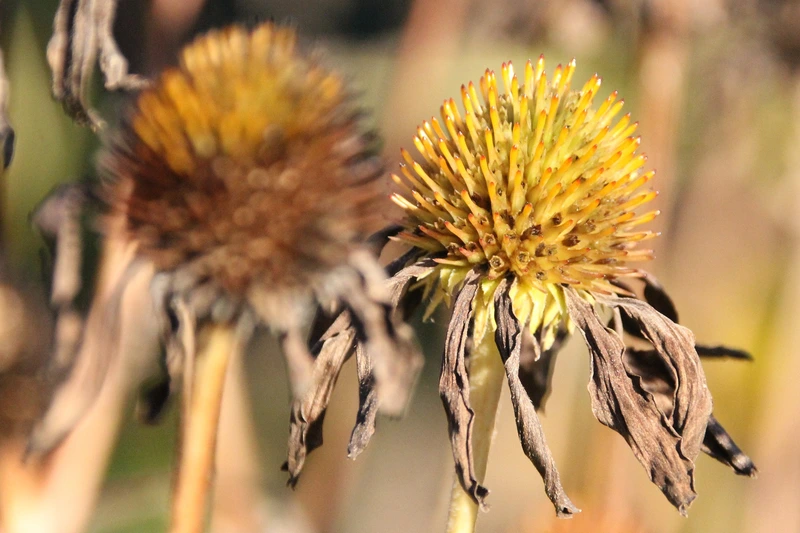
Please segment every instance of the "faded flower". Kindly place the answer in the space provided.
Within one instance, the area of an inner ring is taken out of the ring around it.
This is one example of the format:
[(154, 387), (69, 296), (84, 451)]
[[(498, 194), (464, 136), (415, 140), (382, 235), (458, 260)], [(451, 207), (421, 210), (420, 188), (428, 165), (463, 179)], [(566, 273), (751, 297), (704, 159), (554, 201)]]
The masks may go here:
[[(578, 511), (565, 494), (536, 413), (546, 396), (552, 361), (566, 335), (578, 328), (589, 350), (592, 370), (589, 388), (593, 411), (600, 422), (618, 432), (626, 440), (652, 480), (683, 514), (694, 499), (694, 463), (701, 450), (731, 466), (738, 474), (755, 474), (755, 468), (711, 414), (712, 403), (698, 355), (747, 356), (738, 351), (697, 345), (691, 331), (677, 324), (676, 310), (656, 280), (634, 265), (651, 257), (651, 251), (638, 246), (658, 234), (640, 228), (659, 214), (640, 210), (658, 194), (646, 188), (654, 173), (642, 171), (647, 157), (636, 153), (640, 142), (628, 114), (617, 120), (622, 104), (614, 92), (595, 109), (592, 104), (602, 82), (596, 74), (579, 90), (570, 89), (575, 63), (557, 69), (548, 81), (542, 58), (526, 64), (522, 77), (516, 76), (510, 62), (502, 67), (503, 92), (493, 71), (487, 71), (478, 85), (462, 86), (463, 113), (451, 98), (441, 107), (441, 119), (423, 123), (413, 141), (420, 156), (403, 151), (402, 177), (392, 176), (401, 189), (392, 198), (406, 212), (405, 228), (393, 238), (411, 246), (391, 283), (423, 287), (429, 297), (428, 313), (442, 301), (452, 303), (439, 390), (447, 413), (458, 481), (474, 501), (482, 504), (488, 491), (480, 484), (474, 440), (491, 436), (476, 434), (476, 420), (495, 407), (473, 406), (471, 400), (492, 378), (492, 364), (473, 356), (489, 347), (499, 354), (509, 384), (522, 448), (544, 478), (545, 490), (561, 517)], [(622, 333), (650, 344), (644, 350), (626, 346)], [(637, 297), (627, 281), (643, 280), (643, 298)], [(482, 385), (471, 384), (478, 371)]]
[[(142, 272), (152, 272), (151, 292), (166, 349), (167, 380), (146, 396), (145, 418), (155, 418), (186, 364), (191, 364), (197, 332), (210, 323), (235, 326), (240, 334), (261, 323), (280, 334), (294, 396), (302, 398), (312, 379), (314, 355), (307, 349), (303, 334), (317, 307), (350, 310), (360, 338), (382, 348), (380, 354), (402, 353), (413, 361), (417, 357), (408, 329), (390, 318), (383, 271), (364, 241), (380, 209), (381, 191), (377, 180), (382, 169), (369, 136), (364, 134), (342, 77), (324, 67), (317, 56), (300, 51), (294, 30), (267, 23), (250, 30), (238, 26), (208, 33), (183, 49), (178, 66), (167, 70), (141, 93), (102, 157), (101, 166), (106, 182), (108, 245), (122, 245), (132, 258), (109, 297), (95, 304), (107, 310), (104, 329), (111, 332), (119, 330), (119, 302), (128, 282)], [(94, 378), (104, 367), (88, 373), (93, 381), (81, 394), (97, 393), (100, 382)], [(366, 366), (376, 367), (377, 382), (382, 384), (380, 356)], [(386, 392), (387, 405), (404, 402), (404, 398)], [(62, 435), (46, 438), (44, 448)], [(306, 417), (298, 407), (297, 418)]]

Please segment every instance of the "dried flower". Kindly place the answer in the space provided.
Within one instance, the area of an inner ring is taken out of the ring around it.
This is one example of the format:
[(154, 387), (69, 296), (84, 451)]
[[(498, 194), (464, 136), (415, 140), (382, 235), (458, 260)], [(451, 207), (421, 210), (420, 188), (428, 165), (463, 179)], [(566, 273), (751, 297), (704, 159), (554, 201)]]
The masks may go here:
[[(364, 134), (342, 78), (322, 66), (317, 55), (306, 55), (297, 48), (295, 31), (268, 23), (249, 30), (233, 27), (207, 34), (183, 49), (178, 67), (167, 70), (138, 96), (134, 107), (113, 138), (101, 162), (110, 212), (107, 218), (108, 246), (120, 244), (132, 257), (112, 294), (95, 302), (105, 311), (105, 331), (118, 331), (120, 295), (134, 276), (153, 270), (151, 290), (167, 351), (164, 364), (170, 375), (145, 397), (144, 417), (155, 418), (194, 354), (195, 339), (205, 326), (224, 325), (246, 333), (252, 325), (265, 324), (281, 335), (293, 393), (299, 402), (312, 384), (314, 358), (302, 336), (316, 308), (348, 310), (361, 338), (383, 350), (376, 360), (400, 353), (414, 361), (417, 356), (408, 330), (388, 315), (390, 308), (382, 269), (364, 240), (380, 209), (380, 161), (374, 154), (370, 136)], [(38, 447), (50, 448), (64, 431), (48, 432), (44, 427)], [(386, 403), (405, 401), (392, 395), (393, 376), (387, 376)], [(96, 394), (102, 381), (93, 380), (80, 394)], [(98, 362), (92, 376), (103, 372), (107, 364)], [(297, 405), (295, 416), (304, 420), (303, 410)]]
[[(474, 353), (496, 346), (504, 365), (523, 449), (544, 478), (546, 492), (561, 517), (578, 511), (563, 490), (536, 413), (546, 396), (552, 360), (565, 337), (577, 327), (581, 331), (591, 355), (592, 373), (589, 389), (596, 418), (623, 436), (656, 485), (683, 514), (694, 498), (694, 462), (701, 449), (744, 474), (756, 473), (753, 465), (711, 415), (711, 399), (697, 354), (743, 356), (742, 352), (696, 345), (692, 332), (678, 324), (673, 305), (654, 278), (631, 264), (653, 256), (638, 244), (657, 235), (640, 227), (658, 215), (658, 211), (638, 212), (658, 193), (644, 188), (655, 173), (642, 171), (647, 157), (636, 153), (640, 141), (628, 114), (615, 122), (623, 103), (614, 91), (596, 110), (591, 107), (602, 81), (596, 74), (578, 91), (569, 89), (576, 63), (556, 67), (552, 80), (547, 80), (543, 59), (527, 63), (520, 82), (510, 62), (501, 66), (505, 92), (501, 92), (494, 72), (487, 70), (477, 89), (472, 83), (462, 87), (463, 115), (452, 98), (441, 106), (441, 119), (423, 123), (414, 139), (420, 158), (403, 151), (402, 177), (392, 176), (401, 189), (392, 199), (406, 211), (405, 229), (394, 238), (413, 247), (392, 282), (408, 284), (418, 279), (430, 296), (428, 314), (442, 301), (453, 302), (439, 387), (448, 418), (458, 481), (474, 501), (482, 504), (488, 491), (480, 485), (476, 456), (488, 453), (488, 444), (474, 451), (476, 439), (490, 439), (491, 428), (477, 436), (476, 418), (493, 416), (481, 390), (503, 373)], [(625, 347), (623, 331), (652, 344), (646, 351)], [(636, 296), (625, 279), (644, 280), (644, 299)], [(475, 408), (470, 401), (477, 393), (484, 404)], [(478, 371), (482, 385), (471, 384)]]

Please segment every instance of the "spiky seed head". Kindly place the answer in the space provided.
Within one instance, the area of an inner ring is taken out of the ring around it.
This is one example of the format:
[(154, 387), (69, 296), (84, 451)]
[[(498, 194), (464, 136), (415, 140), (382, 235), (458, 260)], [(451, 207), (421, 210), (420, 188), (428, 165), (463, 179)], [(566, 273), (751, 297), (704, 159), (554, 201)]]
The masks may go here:
[(183, 49), (178, 67), (169, 69), (139, 95), (135, 106), (104, 160), (111, 179), (113, 209), (124, 217), (128, 237), (138, 245), (138, 253), (152, 261), (159, 271), (174, 272), (188, 266), (199, 277), (213, 281), (230, 294), (244, 295), (252, 286), (290, 288), (312, 284), (318, 275), (342, 263), (356, 241), (371, 228), (375, 200), (381, 196), (373, 184), (381, 169), (359, 125), (342, 78), (322, 66), (317, 58), (299, 52), (294, 30), (266, 23), (250, 31), (239, 26), (211, 32)]
[(628, 114), (615, 122), (624, 102), (614, 92), (595, 109), (591, 106), (602, 81), (596, 74), (578, 91), (570, 88), (576, 62), (556, 68), (551, 80), (547, 80), (543, 56), (535, 63), (528, 61), (520, 81), (510, 62), (502, 65), (504, 91), (500, 91), (495, 73), (488, 69), (477, 87), (472, 83), (461, 88), (463, 114), (452, 98), (441, 106), (441, 121), (433, 118), (418, 128), (414, 141), (419, 157), (403, 151), (402, 177), (392, 176), (401, 189), (392, 199), (406, 212), (406, 230), (398, 239), (436, 256), (438, 276), (429, 276), (430, 282), (438, 282), (446, 299), (471, 268), (484, 264), (487, 272), (481, 290), (484, 302), (490, 307), (495, 286), (504, 276), (513, 276), (512, 295), (516, 317), (533, 331), (542, 327), (546, 346), (551, 342), (557, 325), (567, 318), (562, 287), (569, 284), (591, 299), (591, 293), (617, 293), (623, 291), (611, 282), (618, 277), (638, 274), (628, 263), (651, 258), (651, 250), (636, 249), (637, 244), (657, 235), (637, 228), (657, 216), (658, 210), (637, 215), (636, 210), (656, 196), (657, 192), (643, 189), (655, 173), (641, 171), (647, 157), (636, 153), (640, 143)]

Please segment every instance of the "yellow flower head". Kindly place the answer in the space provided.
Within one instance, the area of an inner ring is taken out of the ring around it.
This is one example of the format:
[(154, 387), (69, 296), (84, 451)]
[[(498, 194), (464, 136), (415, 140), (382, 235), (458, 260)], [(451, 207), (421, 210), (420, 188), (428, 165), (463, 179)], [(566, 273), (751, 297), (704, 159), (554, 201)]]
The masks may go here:
[(433, 119), (419, 127), (414, 143), (421, 156), (416, 159), (403, 150), (402, 177), (392, 176), (404, 191), (393, 195), (394, 201), (407, 212), (406, 229), (398, 238), (437, 257), (437, 279), (447, 297), (475, 265), (486, 264), (487, 274), (481, 288), (485, 301), (489, 303), (499, 280), (511, 273), (514, 281), (511, 291), (516, 316), (533, 331), (543, 328), (547, 348), (565, 311), (562, 285), (568, 285), (580, 291), (604, 294), (625, 292), (611, 282), (617, 277), (638, 274), (627, 263), (651, 258), (651, 250), (636, 249), (636, 244), (657, 234), (637, 229), (654, 218), (658, 211), (636, 214), (636, 210), (656, 196), (656, 191), (642, 191), (655, 172), (642, 172), (647, 157), (636, 153), (641, 140), (633, 135), (637, 126), (627, 114), (615, 122), (623, 104), (614, 91), (596, 110), (591, 106), (602, 82), (596, 74), (578, 91), (570, 88), (576, 62), (557, 67), (550, 81), (544, 70), (543, 56), (535, 64), (528, 60), (521, 83), (510, 62), (502, 65), (503, 93), (499, 89), (496, 74), (488, 69), (479, 84), (482, 99), (473, 83), (462, 87), (463, 115), (452, 98), (441, 107), (442, 122)]

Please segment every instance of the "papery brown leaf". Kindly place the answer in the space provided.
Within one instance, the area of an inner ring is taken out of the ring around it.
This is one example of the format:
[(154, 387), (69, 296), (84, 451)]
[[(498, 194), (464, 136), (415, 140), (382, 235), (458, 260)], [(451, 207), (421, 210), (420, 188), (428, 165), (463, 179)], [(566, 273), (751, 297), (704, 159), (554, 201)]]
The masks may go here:
[(476, 476), (472, 453), (472, 436), (474, 417), (474, 412), (470, 405), (470, 383), (466, 362), (471, 346), (471, 332), (473, 324), (474, 301), (482, 274), (476, 269), (472, 269), (466, 276), (461, 288), (456, 296), (446, 336), (439, 386), (439, 390), (448, 420), (448, 427), (458, 480), (465, 491), (477, 503), (484, 509), (488, 490), (479, 483)]
[[(645, 468), (654, 484), (659, 487), (668, 499), (683, 515), (696, 496), (693, 485), (694, 458), (698, 455), (689, 456), (682, 450), (696, 448), (699, 453), (699, 441), (685, 445), (673, 422), (673, 417), (666, 416), (657, 405), (652, 395), (641, 386), (640, 379), (627, 373), (623, 364), (624, 344), (617, 333), (605, 327), (596, 314), (592, 306), (570, 287), (564, 287), (569, 316), (582, 332), (591, 356), (592, 369), (589, 387), (593, 412), (600, 422), (618, 432), (628, 443), (636, 457)], [(703, 401), (689, 419), (693, 423), (700, 416), (706, 421), (710, 412), (710, 402)], [(691, 426), (689, 435), (693, 437), (697, 428)], [(682, 403), (685, 409), (695, 405)], [(667, 339), (663, 339), (665, 345), (672, 345)]]
[(580, 510), (572, 503), (562, 487), (557, 467), (547, 444), (534, 404), (520, 381), (520, 357), (523, 341), (523, 328), (513, 313), (511, 298), (508, 293), (508, 279), (501, 282), (496, 289), (494, 300), (496, 324), (495, 341), (504, 364), (509, 385), (516, 421), (518, 434), (524, 451), (544, 480), (545, 492), (555, 507), (557, 516), (561, 518), (569, 518)]

